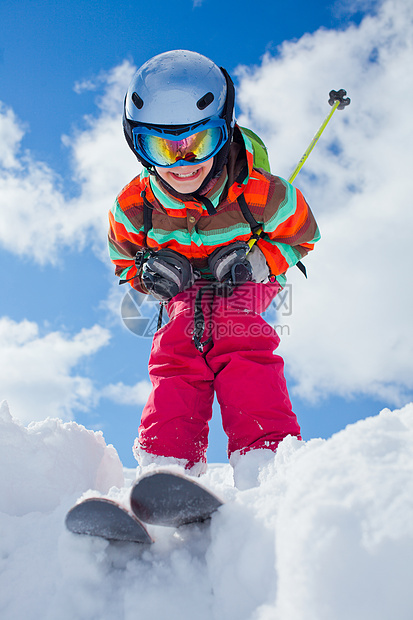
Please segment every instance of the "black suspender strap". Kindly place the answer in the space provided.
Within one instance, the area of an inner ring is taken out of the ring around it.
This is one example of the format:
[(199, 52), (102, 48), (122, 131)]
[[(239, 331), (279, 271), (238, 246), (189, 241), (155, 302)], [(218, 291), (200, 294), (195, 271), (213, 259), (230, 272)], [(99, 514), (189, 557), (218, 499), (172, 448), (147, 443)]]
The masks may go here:
[(211, 200), (205, 196), (203, 195), (198, 194), (194, 194), (194, 197), (201, 202), (202, 202), (206, 209), (207, 209), (208, 215), (215, 215), (217, 212)]
[(246, 201), (244, 194), (241, 194), (237, 199), (240, 208), (244, 218), (250, 226), (253, 233), (255, 234), (258, 229), (261, 228), (262, 224), (258, 223), (255, 219), (250, 210)]
[(244, 181), (248, 176), (248, 166), (244, 166), (235, 180), (235, 182), (238, 184), (242, 184)]
[(296, 262), (296, 266), (301, 272), (305, 277), (306, 279), (307, 277), (307, 271), (305, 266), (300, 260), (297, 264)]
[(146, 198), (146, 190), (143, 190), (141, 194), (142, 199), (144, 204), (143, 207), (144, 232), (145, 238), (145, 246), (147, 245), (146, 240), (148, 234), (152, 227), (152, 214), (153, 208), (149, 201)]
[[(255, 219), (250, 210), (245, 198), (242, 193), (237, 200), (244, 218), (250, 226), (254, 237), (254, 235), (259, 238), (260, 234), (256, 232), (262, 227), (262, 224), (258, 223)], [(303, 274), (307, 279), (307, 274), (305, 265), (300, 261), (295, 265)]]

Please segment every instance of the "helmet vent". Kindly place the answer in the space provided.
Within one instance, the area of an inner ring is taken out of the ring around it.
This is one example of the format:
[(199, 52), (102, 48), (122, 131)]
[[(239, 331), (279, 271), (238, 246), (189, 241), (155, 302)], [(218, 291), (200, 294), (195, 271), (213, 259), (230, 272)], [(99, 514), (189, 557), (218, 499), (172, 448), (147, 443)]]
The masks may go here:
[(208, 92), (202, 97), (198, 100), (196, 104), (199, 110), (203, 110), (208, 106), (214, 101), (214, 96), (212, 92)]
[(135, 92), (133, 92), (132, 96), (132, 100), (134, 104), (139, 110), (143, 107), (144, 103), (140, 96)]

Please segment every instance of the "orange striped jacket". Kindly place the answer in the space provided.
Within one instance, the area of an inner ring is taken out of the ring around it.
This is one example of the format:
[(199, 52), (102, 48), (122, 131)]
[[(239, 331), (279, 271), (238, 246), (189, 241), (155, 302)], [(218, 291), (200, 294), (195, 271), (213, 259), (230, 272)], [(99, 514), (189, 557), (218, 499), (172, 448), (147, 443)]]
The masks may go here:
[[(120, 192), (110, 212), (109, 247), (110, 257), (116, 266), (115, 273), (123, 279), (130, 279), (133, 287), (143, 292), (135, 264), (136, 253), (145, 247), (155, 250), (166, 247), (176, 251), (187, 257), (195, 268), (206, 278), (211, 277), (207, 268), (208, 257), (217, 247), (231, 243), (236, 240), (248, 241), (251, 236), (251, 228), (244, 218), (238, 201), (243, 196), (254, 219), (263, 226), (264, 236), (258, 241), (258, 245), (264, 254), (271, 273), (283, 287), (287, 269), (294, 265), (310, 251), (320, 236), (313, 214), (300, 191), (283, 179), (253, 166), (253, 149), (249, 138), (236, 127), (227, 166), (213, 187), (205, 196), (208, 200), (209, 206), (195, 198), (183, 201), (178, 194), (172, 195), (163, 187), (158, 179), (145, 170)], [(146, 236), (144, 224), (144, 202), (152, 211), (152, 227)]]

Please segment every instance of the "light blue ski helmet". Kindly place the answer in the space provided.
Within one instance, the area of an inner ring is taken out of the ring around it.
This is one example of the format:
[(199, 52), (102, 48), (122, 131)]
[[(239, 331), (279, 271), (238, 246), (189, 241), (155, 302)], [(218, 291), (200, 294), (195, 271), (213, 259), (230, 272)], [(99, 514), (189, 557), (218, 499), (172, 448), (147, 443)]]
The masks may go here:
[(231, 79), (225, 69), (218, 67), (213, 61), (198, 53), (185, 50), (173, 50), (155, 56), (142, 65), (135, 74), (129, 86), (125, 99), (123, 121), (125, 137), (131, 149), (144, 166), (152, 167), (135, 151), (132, 130), (138, 125), (169, 127), (189, 127), (206, 119), (225, 119), (228, 132), (228, 145), (231, 141), (234, 124), (234, 87)]

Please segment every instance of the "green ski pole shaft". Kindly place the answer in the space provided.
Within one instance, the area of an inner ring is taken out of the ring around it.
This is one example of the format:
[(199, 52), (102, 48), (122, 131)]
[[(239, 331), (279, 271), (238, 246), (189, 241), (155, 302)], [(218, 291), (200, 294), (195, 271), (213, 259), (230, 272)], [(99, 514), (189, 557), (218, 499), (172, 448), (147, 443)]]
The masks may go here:
[[(329, 103), (332, 107), (332, 108), (317, 132), (292, 173), (287, 182), (292, 183), (295, 179), (305, 163), (314, 147), (337, 109), (342, 109), (350, 104), (350, 99), (346, 97), (346, 92), (343, 88), (338, 91), (331, 90), (329, 96)], [(263, 232), (261, 227), (251, 238), (248, 243), (250, 251)]]
[(333, 115), (336, 110), (340, 105), (340, 101), (336, 101), (328, 115), (313, 138), (311, 142), (301, 158), (293, 172), (288, 179), (288, 183), (292, 183), (295, 179), (306, 161), (314, 147)]

